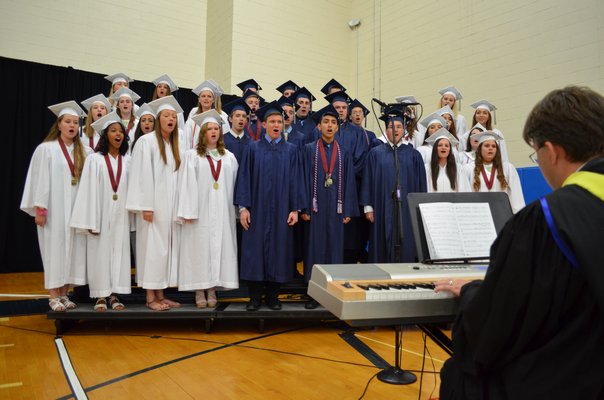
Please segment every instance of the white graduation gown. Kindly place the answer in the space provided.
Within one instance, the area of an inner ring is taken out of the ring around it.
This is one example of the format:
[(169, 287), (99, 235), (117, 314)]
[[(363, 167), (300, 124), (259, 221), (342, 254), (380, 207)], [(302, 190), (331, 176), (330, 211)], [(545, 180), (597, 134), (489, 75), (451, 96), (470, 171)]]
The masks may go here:
[[(199, 140), (199, 135), (201, 128), (193, 121), (192, 117), (196, 115), (198, 108), (196, 107), (191, 110), (191, 111), (185, 125), (185, 129), (184, 134), (185, 142), (184, 147), (182, 147), (185, 151), (196, 147)], [(222, 119), (222, 129), (223, 135), (230, 131), (230, 126), (228, 122), (228, 118), (227, 114), (223, 111), (220, 112)]]
[(467, 164), (474, 163), (476, 156), (474, 151), (464, 151), (459, 153), (460, 155), (460, 163), (462, 166)]
[[(77, 234), (69, 225), (73, 204), (80, 184), (72, 186), (72, 176), (67, 162), (57, 140), (49, 142), (44, 142), (37, 147), (32, 157), (26, 180), (20, 209), (35, 217), (35, 207), (47, 209), (46, 223), (44, 227), (37, 226), (38, 239), (44, 270), (44, 285), (46, 289), (52, 289), (59, 288), (67, 284), (80, 285), (86, 284), (86, 236)], [(73, 161), (73, 154), (74, 144), (66, 147)], [(84, 145), (85, 154), (89, 154), (93, 150)]]
[[(71, 220), (71, 226), (88, 235), (87, 240), (87, 271), (90, 296), (94, 298), (106, 297), (114, 293), (126, 294), (131, 293), (131, 276), (129, 231), (129, 214), (125, 207), (127, 194), (130, 157), (126, 154), (122, 159), (122, 171), (117, 193), (117, 200), (113, 200), (114, 193), (104, 155), (97, 153), (91, 155), (86, 159), (78, 192), (75, 202)], [(118, 166), (118, 160), (109, 155), (114, 175), (117, 176)], [(89, 230), (96, 234), (89, 234)]]
[(472, 191), (466, 174), (464, 173), (462, 165), (457, 164), (456, 184), (456, 190), (452, 190), (449, 178), (446, 173), (446, 167), (439, 167), (439, 173), (437, 179), (437, 186), (438, 190), (434, 189), (432, 181), (430, 163), (426, 163), (425, 166), (427, 182), (427, 192), (437, 192), (441, 193), (458, 192), (468, 192)]
[[(508, 162), (503, 162), (503, 169), (505, 178), (509, 186), (505, 190), (501, 190), (501, 186), (495, 174), (492, 188), (489, 190), (481, 174), (480, 175), (480, 192), (503, 191), (508, 195), (513, 213), (516, 213), (525, 206), (525, 203), (522, 189), (518, 173), (514, 166)], [(466, 175), (472, 191), (474, 191), (474, 169), (475, 165), (473, 162), (463, 166), (463, 170)], [(490, 173), (485, 169), (485, 174), (490, 177)]]
[(93, 150), (95, 149), (100, 139), (100, 134), (95, 131), (93, 132), (93, 136), (94, 137), (90, 138), (85, 134), (82, 135), (81, 138), (82, 143), (89, 147)]
[[(138, 285), (146, 289), (163, 289), (177, 284), (178, 254), (180, 239), (180, 224), (175, 222), (178, 176), (179, 172), (175, 170), (175, 162), (170, 144), (164, 141), (167, 164), (162, 160), (156, 135), (154, 132), (141, 137), (135, 147), (131, 159), (126, 209), (136, 213), (136, 247), (137, 281)], [(142, 211), (154, 211), (153, 222), (148, 222), (143, 219)]]
[(216, 169), (218, 160), (223, 160), (218, 181), (218, 189), (213, 188), (214, 181), (208, 161), (206, 157), (200, 157), (195, 149), (190, 149), (185, 154), (179, 187), (179, 199), (177, 213), (179, 220), (189, 219), (194, 221), (186, 223), (182, 226), (178, 283), (179, 290), (196, 290), (216, 287), (220, 289), (233, 289), (238, 287), (237, 245), (236, 234), (236, 209), (233, 204), (234, 190), (238, 167), (237, 161), (234, 155), (227, 150), (224, 156), (212, 157)]
[[(433, 150), (433, 146), (429, 144), (425, 144), (416, 148), (416, 149), (421, 155), (423, 159), (425, 164), (429, 164), (431, 161), (432, 152)], [(455, 148), (453, 148), (453, 154), (456, 162), (459, 163), (460, 156), (458, 150)]]
[(457, 137), (459, 138), (468, 130), (466, 124), (466, 120), (464, 116), (460, 114), (458, 114), (456, 118), (455, 125)]

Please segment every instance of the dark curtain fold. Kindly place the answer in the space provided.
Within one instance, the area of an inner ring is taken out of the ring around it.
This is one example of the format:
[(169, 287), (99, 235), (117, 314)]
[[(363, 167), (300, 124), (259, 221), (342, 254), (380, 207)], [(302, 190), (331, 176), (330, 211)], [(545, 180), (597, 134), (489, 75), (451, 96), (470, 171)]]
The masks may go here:
[[(99, 93), (109, 94), (111, 83), (104, 79), (105, 75), (75, 69), (71, 67), (61, 67), (0, 57), (0, 76), (3, 76), (3, 87), (5, 95), (1, 97), (2, 129), (2, 137), (5, 141), (3, 148), (3, 155), (0, 159), (0, 178), (5, 184), (2, 192), (0, 208), (0, 273), (42, 271), (42, 267), (37, 238), (36, 228), (32, 218), (19, 209), (29, 163), (36, 146), (43, 141), (56, 117), (46, 108), (50, 105), (70, 100), (81, 101)], [(186, 119), (191, 108), (196, 106), (197, 98), (189, 89), (181, 88), (173, 94), (184, 110)], [(141, 96), (138, 105), (151, 100), (154, 88), (152, 83), (135, 80), (129, 87)], [(158, 76), (171, 71), (157, 71)], [(119, 72), (117, 68), (107, 74)]]

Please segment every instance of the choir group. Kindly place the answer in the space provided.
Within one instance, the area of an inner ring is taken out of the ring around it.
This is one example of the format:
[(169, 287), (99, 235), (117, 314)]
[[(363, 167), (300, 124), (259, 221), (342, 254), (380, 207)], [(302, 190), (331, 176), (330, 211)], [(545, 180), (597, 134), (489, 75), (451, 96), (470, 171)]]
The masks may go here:
[[(283, 95), (276, 101), (266, 102), (260, 95), (260, 85), (253, 79), (238, 83), (242, 96), (222, 106), (223, 91), (214, 80), (206, 80), (193, 89), (199, 104), (186, 115), (172, 94), (178, 87), (167, 74), (156, 79), (153, 99), (139, 107), (135, 103), (141, 98), (128, 87), (132, 79), (122, 73), (105, 77), (113, 84), (108, 97), (98, 94), (81, 102), (70, 101), (48, 107), (58, 117), (44, 141), (34, 150), (20, 208), (35, 218), (50, 308), (59, 312), (77, 307), (67, 295), (72, 286), (88, 284), (97, 311), (125, 309), (117, 295), (131, 292), (131, 252), (135, 253), (136, 283), (146, 291), (148, 309), (160, 311), (181, 306), (163, 294), (168, 286), (195, 293), (195, 304), (200, 308), (217, 306), (216, 290), (238, 289), (240, 280), (245, 281), (249, 291), (248, 311), (258, 310), (264, 304), (275, 311), (282, 308), (278, 296), (282, 284), (295, 279), (297, 263), (303, 261), (303, 276), (307, 283), (314, 263), (330, 264), (368, 262), (415, 261), (416, 255), (406, 202), (408, 192), (506, 191), (514, 213), (525, 206), (516, 168), (509, 163), (503, 134), (493, 126), (496, 107), (484, 99), (471, 104), (475, 110), (470, 127), (458, 110), (462, 94), (454, 87), (442, 88), (439, 109), (420, 120), (414, 96), (402, 96), (382, 110), (386, 133), (378, 137), (363, 126), (369, 110), (333, 78), (321, 89), (329, 105), (312, 112), (313, 93), (289, 80), (276, 89)], [(403, 209), (404, 240), (393, 244), (393, 195), (397, 182)], [(310, 297), (305, 306), (312, 309), (318, 304)], [(80, 130), (80, 118), (85, 116), (85, 125)]]

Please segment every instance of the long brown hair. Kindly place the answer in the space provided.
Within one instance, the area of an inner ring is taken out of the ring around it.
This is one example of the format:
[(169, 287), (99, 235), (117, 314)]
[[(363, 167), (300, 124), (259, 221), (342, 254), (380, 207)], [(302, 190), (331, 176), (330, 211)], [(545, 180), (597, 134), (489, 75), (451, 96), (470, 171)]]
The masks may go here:
[[(202, 126), (199, 136), (197, 147), (197, 152), (200, 157), (205, 157), (207, 154), (207, 150), (206, 135), (208, 128), (208, 122)], [(219, 136), (217, 144), (217, 149), (220, 155), (225, 155), (225, 146), (223, 138), (222, 126), (221, 123), (217, 123), (219, 127)]]
[[(457, 190), (457, 166), (453, 152), (453, 146), (449, 141), (450, 147), (449, 155), (447, 156), (446, 173), (451, 185), (451, 190)], [(433, 146), (430, 164), (431, 172), (431, 178), (434, 190), (434, 191), (438, 191), (437, 184), (440, 166), (439, 165), (438, 149), (438, 145), (441, 140), (449, 140), (443, 138), (436, 141)]]
[[(73, 140), (74, 146), (74, 177), (78, 180), (80, 179), (86, 155), (84, 148), (79, 135), (76, 135)], [(49, 142), (57, 140), (60, 136), (60, 131), (58, 127), (59, 122), (63, 119), (64, 116), (60, 116), (54, 123), (51, 127), (48, 134), (42, 142)]]
[[(473, 185), (474, 191), (479, 191), (481, 186), (480, 177), (482, 169), (483, 169), (484, 161), (482, 157), (482, 149), (484, 143), (480, 143), (475, 153), (476, 157), (475, 158), (474, 178)], [(497, 168), (496, 169), (497, 180), (499, 181), (500, 185), (503, 190), (507, 189), (508, 183), (505, 177), (503, 169), (503, 164), (500, 153), (500, 148), (498, 143), (496, 141), (496, 146), (497, 150), (495, 156), (493, 160), (493, 168)]]
[[(489, 112), (489, 119), (488, 117), (487, 123), (485, 127), (488, 130), (492, 130), (492, 125), (493, 127), (492, 120), (492, 115), (491, 111), (487, 111)], [(477, 124), (476, 115), (476, 111), (478, 110), (475, 110), (472, 120), (472, 126), (474, 126)]]
[[(175, 171), (179, 169), (181, 161), (179, 148), (178, 131), (178, 124), (176, 120), (175, 125), (173, 130), (170, 135), (170, 142), (172, 149), (172, 153), (176, 164)], [(157, 114), (157, 118), (155, 120), (155, 133), (159, 148), (161, 157), (165, 164), (167, 164), (167, 159), (164, 141), (161, 131), (160, 120), (160, 116), (163, 111), (161, 111)]]
[[(132, 104), (132, 109), (128, 125), (127, 124), (126, 128), (132, 124), (134, 124), (135, 120), (134, 107), (135, 105), (133, 101)], [(116, 112), (121, 119), (122, 117), (120, 108), (116, 106)]]
[[(157, 85), (155, 89), (152, 97), (152, 101), (153, 101), (159, 98), (157, 94), (157, 87), (160, 85)], [(172, 93), (170, 88), (168, 84), (167, 93), (165, 96), (166, 97), (171, 95)]]

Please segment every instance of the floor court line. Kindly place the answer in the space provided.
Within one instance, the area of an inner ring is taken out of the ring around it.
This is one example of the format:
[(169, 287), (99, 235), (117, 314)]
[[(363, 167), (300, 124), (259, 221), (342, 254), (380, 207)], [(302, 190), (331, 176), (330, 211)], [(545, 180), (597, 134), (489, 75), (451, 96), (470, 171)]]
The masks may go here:
[(60, 359), (61, 363), (70, 387), (72, 391), (72, 396), (75, 396), (76, 400), (84, 400), (88, 399), (83, 388), (71, 363), (67, 350), (63, 341), (61, 338), (56, 338), (55, 343)]

